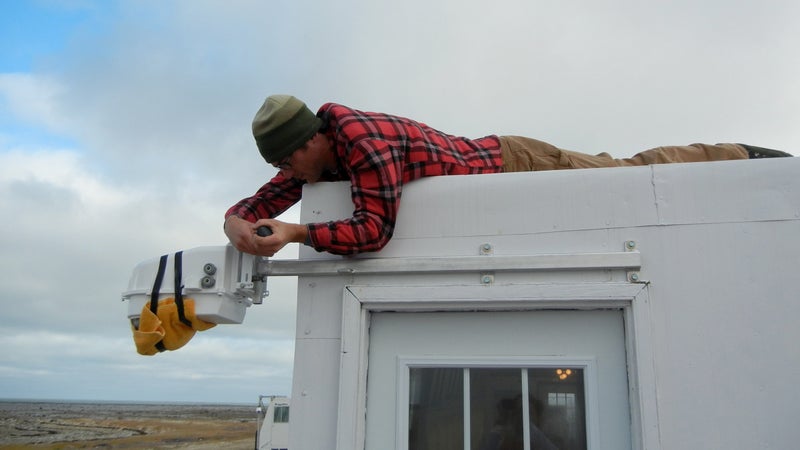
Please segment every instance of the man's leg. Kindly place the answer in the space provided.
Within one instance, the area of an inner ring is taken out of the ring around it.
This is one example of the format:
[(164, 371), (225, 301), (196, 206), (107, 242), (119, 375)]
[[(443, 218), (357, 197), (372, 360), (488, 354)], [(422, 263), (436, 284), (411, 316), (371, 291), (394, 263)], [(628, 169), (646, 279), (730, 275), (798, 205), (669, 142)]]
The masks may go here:
[(694, 144), (686, 146), (668, 146), (656, 148), (642, 152), (630, 158), (614, 159), (607, 153), (592, 155), (560, 149), (545, 142), (529, 138), (516, 136), (500, 136), (502, 156), (505, 172), (529, 171), (630, 166), (637, 166), (653, 164), (748, 159), (749, 155), (744, 146), (737, 144)]
[(713, 145), (697, 143), (685, 146), (669, 146), (659, 147), (641, 152), (630, 158), (616, 160), (620, 166), (634, 166), (656, 164), (716, 161), (727, 160), (749, 159), (747, 152), (741, 145), (735, 144), (717, 144)]

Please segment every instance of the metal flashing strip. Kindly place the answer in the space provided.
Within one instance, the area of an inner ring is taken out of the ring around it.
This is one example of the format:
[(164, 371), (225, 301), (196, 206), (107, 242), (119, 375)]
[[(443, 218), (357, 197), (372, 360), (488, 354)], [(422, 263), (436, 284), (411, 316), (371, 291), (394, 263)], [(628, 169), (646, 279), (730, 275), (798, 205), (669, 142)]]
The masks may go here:
[(388, 274), (448, 273), (463, 272), (504, 272), (609, 269), (639, 270), (641, 266), (641, 255), (637, 250), (623, 252), (556, 254), (510, 256), (497, 255), (481, 256), (425, 257), (317, 260), (262, 260), (258, 266), (259, 274), (269, 276), (301, 276), (305, 275), (326, 276)]

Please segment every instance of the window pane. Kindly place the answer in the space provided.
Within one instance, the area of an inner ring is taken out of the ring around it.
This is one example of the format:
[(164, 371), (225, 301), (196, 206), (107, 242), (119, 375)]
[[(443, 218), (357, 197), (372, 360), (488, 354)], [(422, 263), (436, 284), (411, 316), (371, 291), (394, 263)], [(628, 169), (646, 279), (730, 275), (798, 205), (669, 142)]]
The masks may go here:
[(528, 384), (530, 395), (531, 447), (536, 450), (556, 448), (564, 450), (568, 449), (583, 450), (587, 449), (585, 418), (584, 369), (566, 368), (546, 368), (528, 369)]
[(507, 369), (487, 368), (472, 368), (470, 375), (471, 449), (476, 450), (523, 450), (524, 444), (523, 437), (521, 369), (515, 368)]
[(410, 368), (409, 427), (409, 449), (420, 450), (463, 450), (463, 368)]
[(289, 419), (289, 406), (276, 406), (274, 412), (273, 423), (288, 423)]
[[(527, 394), (528, 404), (530, 450), (586, 450), (584, 375), (583, 368), (527, 368), (527, 392), (523, 392), (523, 371), (519, 368), (469, 368), (470, 446), (472, 450), (525, 450), (523, 395)], [(462, 450), (464, 445), (463, 414), (464, 368), (410, 368), (409, 450)]]

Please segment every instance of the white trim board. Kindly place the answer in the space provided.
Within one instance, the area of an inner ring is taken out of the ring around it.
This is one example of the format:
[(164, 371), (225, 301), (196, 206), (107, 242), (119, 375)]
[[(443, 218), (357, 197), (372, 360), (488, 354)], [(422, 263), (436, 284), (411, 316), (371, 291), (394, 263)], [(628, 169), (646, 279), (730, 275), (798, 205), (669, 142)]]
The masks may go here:
[(660, 449), (659, 428), (657, 419), (656, 386), (651, 339), (652, 335), (647, 284), (610, 282), (604, 283), (527, 284), (480, 286), (346, 286), (343, 293), (342, 342), (339, 389), (337, 436), (337, 450), (364, 449), (366, 410), (366, 380), (368, 363), (369, 325), (371, 313), (381, 311), (477, 311), (563, 309), (600, 309), (617, 308), (623, 311), (628, 369), (629, 398), (631, 411), (631, 440), (635, 449)]

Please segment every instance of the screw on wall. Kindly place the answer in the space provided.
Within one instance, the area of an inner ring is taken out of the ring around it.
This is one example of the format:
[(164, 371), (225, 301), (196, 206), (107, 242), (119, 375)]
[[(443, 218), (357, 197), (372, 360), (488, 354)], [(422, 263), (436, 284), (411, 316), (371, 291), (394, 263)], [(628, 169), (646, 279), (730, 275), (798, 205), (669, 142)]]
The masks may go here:
[[(627, 277), (628, 281), (634, 283), (647, 283), (642, 280), (639, 271), (627, 271)], [(637, 246), (637, 242), (633, 240), (627, 240), (624, 244), (625, 252), (638, 252)]]
[[(485, 256), (491, 256), (493, 253), (493, 246), (489, 243), (484, 243), (479, 247), (479, 251), (480, 255)], [(482, 273), (480, 276), (480, 280), (481, 284), (486, 285), (490, 285), (494, 283), (494, 275), (490, 273)]]

